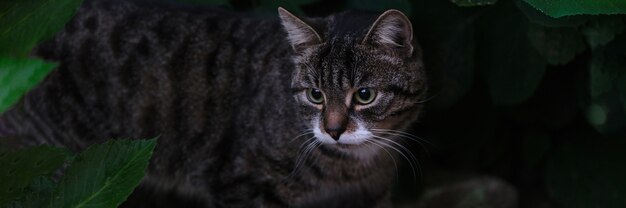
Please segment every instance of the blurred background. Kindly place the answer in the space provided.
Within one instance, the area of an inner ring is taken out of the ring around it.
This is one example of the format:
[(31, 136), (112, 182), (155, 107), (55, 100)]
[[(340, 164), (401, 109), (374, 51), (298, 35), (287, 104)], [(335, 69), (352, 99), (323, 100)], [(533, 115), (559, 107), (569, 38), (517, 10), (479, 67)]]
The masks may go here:
[[(412, 21), (415, 35), (422, 48), (430, 82), (430, 99), (419, 121), (408, 132), (429, 142), (407, 142), (408, 154), (415, 155), (419, 164), (412, 168), (406, 160), (401, 166), (393, 197), (396, 207), (511, 207), (534, 208), (583, 207), (626, 208), (626, 32), (626, 0), (562, 0), (558, 1), (536, 0), (254, 0), (153, 0), (200, 5), (217, 5), (239, 11), (256, 13), (260, 15), (276, 16), (276, 7), (281, 6), (300, 16), (320, 17), (350, 9), (381, 11), (392, 8), (402, 10)], [(0, 33), (0, 55), (23, 56), (43, 37), (49, 37), (60, 29), (80, 0), (63, 1), (51, 0), (52, 8), (36, 6), (43, 1), (28, 1), (22, 9), (35, 15), (34, 21), (45, 12), (45, 22), (34, 22), (32, 26), (16, 27), (29, 31), (37, 31), (39, 35), (24, 36), (19, 33)], [(0, 2), (0, 29), (10, 28), (19, 22), (17, 11)], [(34, 86), (52, 67), (35, 74), (37, 78), (22, 82)], [(0, 112), (7, 107), (9, 102), (0, 102)], [(17, 100), (21, 94), (17, 93), (12, 99)], [(23, 63), (35, 63), (32, 59)]]

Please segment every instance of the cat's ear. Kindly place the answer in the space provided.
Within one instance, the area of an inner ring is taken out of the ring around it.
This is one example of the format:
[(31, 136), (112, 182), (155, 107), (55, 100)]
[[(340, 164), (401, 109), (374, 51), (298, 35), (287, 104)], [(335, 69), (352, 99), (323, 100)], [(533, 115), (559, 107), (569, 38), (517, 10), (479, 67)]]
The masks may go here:
[(318, 33), (309, 25), (297, 17), (281, 7), (279, 7), (278, 11), (282, 24), (286, 31), (288, 35), (288, 39), (290, 42), (293, 49), (297, 52), (301, 52), (308, 47), (322, 43), (322, 39)]
[(362, 44), (376, 44), (374, 45), (385, 47), (392, 50), (399, 50), (406, 53), (410, 56), (413, 51), (412, 41), (413, 37), (412, 25), (408, 18), (401, 12), (397, 10), (391, 9), (381, 14), (373, 24), (363, 40)]

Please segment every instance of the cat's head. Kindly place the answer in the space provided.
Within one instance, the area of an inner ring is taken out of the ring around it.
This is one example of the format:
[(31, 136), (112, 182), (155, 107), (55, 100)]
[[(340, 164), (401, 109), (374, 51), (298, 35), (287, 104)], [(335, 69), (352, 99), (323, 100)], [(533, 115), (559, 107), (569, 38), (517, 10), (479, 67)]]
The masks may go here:
[(381, 151), (372, 151), (377, 146), (397, 146), (398, 133), (415, 120), (421, 109), (426, 89), (426, 80), (421, 57), (421, 52), (413, 37), (412, 24), (402, 12), (395, 10), (389, 10), (379, 15), (361, 12), (346, 12), (320, 19), (301, 19), (279, 7), (280, 18), (287, 33), (287, 38), (295, 53), (293, 59), (295, 67), (292, 79), (292, 87), (296, 101), (300, 106), (300, 111), (315, 137), (315, 141), (332, 150), (361, 158), (368, 157)]

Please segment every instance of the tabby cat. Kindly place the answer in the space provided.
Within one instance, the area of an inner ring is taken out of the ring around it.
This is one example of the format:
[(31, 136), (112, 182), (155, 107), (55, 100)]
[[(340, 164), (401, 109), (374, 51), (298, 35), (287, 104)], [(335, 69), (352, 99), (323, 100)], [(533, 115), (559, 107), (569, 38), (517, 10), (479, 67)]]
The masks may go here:
[(110, 138), (160, 138), (142, 184), (122, 206), (137, 207), (390, 207), (390, 190), (395, 174), (392, 148), (400, 149), (401, 131), (414, 121), (422, 109), (426, 86), (420, 50), (413, 37), (412, 27), (407, 17), (397, 10), (389, 10), (381, 14), (354, 11), (340, 13), (323, 18), (299, 18), (279, 7), (279, 19), (237, 13), (216, 8), (200, 8), (144, 1), (93, 0), (85, 2), (63, 31), (34, 50), (33, 55), (52, 61), (60, 65), (0, 119), (0, 135), (21, 138), (11, 145), (30, 146), (45, 143), (65, 146), (76, 152)]

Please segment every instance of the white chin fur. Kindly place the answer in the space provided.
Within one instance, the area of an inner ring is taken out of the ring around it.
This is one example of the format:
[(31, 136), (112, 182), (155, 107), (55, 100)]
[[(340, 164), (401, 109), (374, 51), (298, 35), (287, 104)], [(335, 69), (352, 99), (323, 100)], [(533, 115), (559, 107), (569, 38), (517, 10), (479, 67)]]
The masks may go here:
[(325, 144), (345, 144), (356, 145), (361, 144), (366, 141), (373, 136), (371, 132), (365, 128), (357, 121), (357, 129), (353, 132), (343, 133), (340, 137), (338, 141), (336, 141), (331, 137), (327, 134), (322, 132), (319, 125), (319, 118), (313, 119), (313, 132), (318, 141)]

